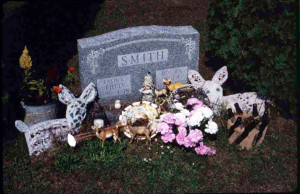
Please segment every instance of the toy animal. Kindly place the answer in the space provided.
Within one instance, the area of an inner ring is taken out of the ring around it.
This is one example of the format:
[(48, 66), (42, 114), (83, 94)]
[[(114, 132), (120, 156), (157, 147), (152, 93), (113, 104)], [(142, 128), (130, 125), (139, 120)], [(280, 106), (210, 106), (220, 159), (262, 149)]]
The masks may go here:
[(188, 78), (192, 85), (193, 85), (197, 88), (204, 90), (210, 101), (212, 107), (215, 113), (219, 113), (222, 105), (224, 105), (227, 109), (231, 108), (234, 113), (235, 111), (234, 103), (238, 103), (242, 110), (242, 111), (249, 112), (252, 110), (253, 104), (257, 104), (259, 113), (259, 116), (263, 114), (265, 110), (265, 100), (258, 97), (257, 93), (253, 92), (239, 93), (227, 96), (223, 96), (223, 89), (221, 85), (228, 79), (228, 73), (227, 68), (228, 67), (224, 66), (218, 70), (213, 77), (212, 80), (204, 80), (202, 76), (197, 71), (193, 70), (189, 70), (188, 74)]
[(164, 84), (166, 85), (170, 92), (171, 92), (184, 85), (182, 82), (177, 82), (173, 84), (171, 84), (171, 79), (165, 80), (163, 79)]
[(96, 136), (100, 139), (102, 140), (102, 146), (103, 148), (106, 139), (113, 136), (114, 140), (115, 143), (117, 138), (121, 144), (121, 141), (119, 137), (119, 133), (118, 128), (117, 126), (110, 126), (101, 130), (100, 131), (97, 126), (93, 128), (96, 133)]
[(155, 94), (157, 97), (165, 95), (166, 97), (167, 95), (167, 91), (168, 90), (164, 89), (159, 90), (155, 89)]
[(67, 105), (66, 118), (50, 120), (44, 121), (31, 126), (27, 126), (23, 121), (19, 120), (15, 121), (15, 125), (18, 130), (25, 133), (26, 140), (29, 151), (29, 155), (38, 155), (45, 150), (51, 148), (54, 141), (65, 141), (69, 133), (74, 134), (79, 132), (79, 128), (82, 122), (86, 115), (86, 108), (87, 104), (93, 101), (97, 94), (94, 83), (90, 83), (84, 90), (79, 98), (75, 98), (75, 97), (64, 85), (59, 85), (61, 91), (58, 95), (59, 101)]

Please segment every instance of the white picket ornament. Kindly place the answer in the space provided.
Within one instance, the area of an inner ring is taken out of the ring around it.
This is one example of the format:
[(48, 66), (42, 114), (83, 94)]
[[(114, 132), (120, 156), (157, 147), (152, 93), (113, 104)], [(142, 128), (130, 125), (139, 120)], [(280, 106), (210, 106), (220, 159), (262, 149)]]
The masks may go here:
[(79, 128), (86, 115), (86, 108), (87, 104), (91, 102), (96, 98), (97, 92), (93, 83), (90, 83), (84, 90), (79, 98), (75, 98), (75, 97), (63, 84), (58, 86), (63, 90), (58, 95), (60, 102), (61, 102), (67, 105), (66, 118), (50, 120), (44, 121), (33, 125), (29, 127), (23, 121), (19, 120), (15, 121), (15, 125), (18, 130), (25, 133), (26, 140), (29, 151), (29, 155), (38, 155), (45, 150), (51, 148), (56, 141), (65, 141), (69, 133), (73, 135), (79, 132)]
[(260, 116), (262, 116), (264, 112), (265, 108), (265, 100), (259, 98), (256, 92), (239, 93), (227, 96), (223, 96), (223, 89), (221, 85), (228, 79), (228, 73), (227, 68), (228, 67), (224, 66), (218, 70), (213, 77), (212, 80), (204, 80), (200, 73), (194, 70), (189, 70), (188, 74), (188, 78), (191, 84), (195, 87), (204, 90), (210, 101), (212, 107), (215, 113), (218, 114), (222, 105), (226, 107), (226, 109), (231, 108), (236, 113), (234, 103), (238, 103), (242, 111), (251, 112), (252, 110), (253, 104), (257, 104), (258, 111)]

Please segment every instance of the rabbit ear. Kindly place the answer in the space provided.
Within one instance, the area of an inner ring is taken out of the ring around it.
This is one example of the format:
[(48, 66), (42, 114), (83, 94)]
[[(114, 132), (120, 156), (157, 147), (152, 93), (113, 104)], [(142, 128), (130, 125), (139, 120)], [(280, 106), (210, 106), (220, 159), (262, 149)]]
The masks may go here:
[(228, 73), (227, 68), (228, 67), (224, 66), (218, 70), (215, 74), (212, 79), (212, 81), (221, 85), (226, 81), (228, 77)]
[(71, 91), (70, 91), (64, 86), (60, 84), (59, 87), (62, 89), (60, 93), (58, 93), (59, 101), (62, 102), (62, 103), (67, 105), (70, 104), (73, 99), (75, 99), (75, 97)]
[(15, 126), (20, 132), (24, 132), (24, 133), (29, 131), (29, 127), (22, 121), (20, 120), (16, 120), (15, 122)]
[(197, 88), (202, 88), (202, 87), (205, 82), (205, 81), (201, 75), (200, 74), (200, 73), (194, 70), (189, 70), (188, 73), (188, 78), (191, 84)]
[(91, 82), (84, 90), (81, 95), (80, 98), (86, 102), (87, 104), (94, 100), (97, 94), (96, 87), (95, 89), (95, 84)]

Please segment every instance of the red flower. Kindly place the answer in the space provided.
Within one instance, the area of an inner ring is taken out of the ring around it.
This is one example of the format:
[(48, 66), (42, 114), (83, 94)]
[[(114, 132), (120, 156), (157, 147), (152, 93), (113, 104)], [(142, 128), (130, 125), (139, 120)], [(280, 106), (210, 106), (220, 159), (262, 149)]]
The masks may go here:
[(69, 67), (68, 70), (70, 72), (74, 72), (75, 70), (75, 68), (73, 67)]
[(53, 86), (53, 91), (59, 93), (63, 90), (58, 86)]

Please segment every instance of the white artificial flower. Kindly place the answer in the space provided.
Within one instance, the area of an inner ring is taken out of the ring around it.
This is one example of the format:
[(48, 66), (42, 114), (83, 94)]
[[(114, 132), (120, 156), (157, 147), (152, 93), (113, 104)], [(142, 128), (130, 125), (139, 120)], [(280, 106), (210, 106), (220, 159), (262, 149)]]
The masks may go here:
[(204, 117), (208, 119), (212, 118), (213, 114), (213, 112), (210, 108), (206, 107), (202, 107), (199, 109)]
[(187, 124), (190, 126), (196, 126), (201, 124), (201, 122), (203, 119), (204, 118), (202, 112), (201, 113), (200, 109), (197, 109), (191, 117), (187, 119)]
[(211, 120), (210, 121), (209, 119), (208, 124), (205, 125), (206, 129), (205, 127), (205, 132), (211, 134), (216, 134), (217, 130), (218, 132), (218, 127), (216, 123)]
[(180, 111), (184, 109), (184, 108), (183, 104), (178, 102), (179, 103), (176, 103), (174, 104), (175, 108), (176, 109)]
[(161, 152), (162, 156), (164, 153), (165, 152)]
[(186, 116), (184, 114), (180, 113), (176, 113), (175, 115), (174, 113), (174, 117), (178, 119), (183, 123), (187, 122), (186, 121)]
[(167, 149), (170, 149), (169, 145), (168, 147), (167, 145)]
[(181, 113), (187, 117), (188, 117), (190, 113), (187, 109), (183, 109), (182, 111), (181, 109)]

